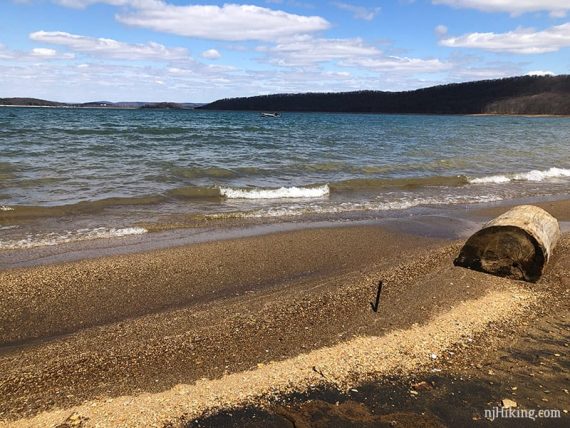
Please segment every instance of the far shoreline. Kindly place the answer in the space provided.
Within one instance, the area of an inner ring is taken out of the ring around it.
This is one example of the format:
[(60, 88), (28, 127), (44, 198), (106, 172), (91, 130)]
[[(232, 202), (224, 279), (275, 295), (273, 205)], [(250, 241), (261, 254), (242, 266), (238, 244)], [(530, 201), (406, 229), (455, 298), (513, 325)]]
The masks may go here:
[[(359, 115), (401, 116), (438, 116), (461, 117), (513, 117), (536, 118), (570, 118), (570, 115), (542, 114), (525, 114), (491, 113), (431, 113), (413, 112), (407, 113), (369, 112), (347, 111), (327, 111), (313, 110), (309, 111), (287, 110), (276, 110), (281, 113), (306, 114), (336, 114)], [(175, 109), (167, 108), (154, 108), (124, 107), (112, 106), (108, 107), (92, 106), (85, 107), (77, 106), (49, 106), (27, 105), (0, 105), (0, 108), (38, 108), (55, 109), (78, 110), (131, 110), (154, 111), (195, 111), (218, 112), (247, 112), (257, 114), (268, 110), (221, 109), (203, 109), (199, 107)]]

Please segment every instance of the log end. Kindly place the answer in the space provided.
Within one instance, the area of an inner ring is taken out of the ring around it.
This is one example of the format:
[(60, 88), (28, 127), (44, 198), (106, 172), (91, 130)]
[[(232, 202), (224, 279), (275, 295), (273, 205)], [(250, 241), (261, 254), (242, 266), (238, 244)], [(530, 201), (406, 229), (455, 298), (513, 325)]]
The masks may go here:
[(454, 261), (455, 265), (504, 277), (532, 282), (536, 282), (542, 274), (545, 266), (560, 235), (560, 231), (558, 221), (548, 213), (539, 207), (527, 205), (515, 207), (486, 224), (483, 229), (471, 236), (461, 250), (459, 255)]
[(454, 265), (513, 279), (535, 282), (539, 279), (543, 271), (545, 263), (545, 255), (541, 247), (534, 238), (523, 230), (512, 226), (496, 226), (483, 229), (471, 236), (461, 250), (459, 255), (454, 261)]

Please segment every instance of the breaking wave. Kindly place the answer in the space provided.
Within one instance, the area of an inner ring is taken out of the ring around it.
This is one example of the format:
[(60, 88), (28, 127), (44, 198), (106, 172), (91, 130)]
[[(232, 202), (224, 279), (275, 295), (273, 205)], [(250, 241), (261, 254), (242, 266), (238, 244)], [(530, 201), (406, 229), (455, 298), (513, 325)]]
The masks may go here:
[(533, 170), (528, 172), (489, 176), (471, 179), (468, 181), (472, 184), (498, 184), (507, 183), (515, 181), (527, 181), (540, 182), (548, 179), (570, 177), (570, 169), (566, 169), (554, 167), (547, 170)]
[(300, 204), (278, 207), (274, 207), (243, 212), (235, 212), (217, 213), (204, 215), (205, 218), (221, 219), (234, 218), (258, 218), (279, 217), (298, 216), (316, 214), (326, 214), (343, 213), (363, 211), (379, 211), (402, 210), (411, 208), (422, 205), (466, 204), (476, 203), (493, 202), (504, 199), (498, 195), (480, 195), (478, 196), (448, 196), (440, 198), (434, 197), (423, 197), (404, 199), (393, 201), (379, 201), (349, 202), (332, 205), (327, 205), (311, 204), (313, 205)]
[(124, 236), (144, 234), (147, 230), (140, 227), (112, 228), (100, 227), (92, 229), (80, 229), (72, 231), (56, 232), (37, 234), (29, 234), (25, 238), (17, 240), (0, 240), (0, 250), (23, 249), (46, 246), (52, 246), (72, 242), (106, 238), (120, 237)]
[(276, 189), (265, 189), (261, 188), (243, 189), (227, 187), (221, 187), (220, 190), (221, 195), (229, 199), (271, 199), (294, 198), (320, 198), (326, 196), (330, 193), (329, 185), (323, 185), (316, 187), (283, 187)]

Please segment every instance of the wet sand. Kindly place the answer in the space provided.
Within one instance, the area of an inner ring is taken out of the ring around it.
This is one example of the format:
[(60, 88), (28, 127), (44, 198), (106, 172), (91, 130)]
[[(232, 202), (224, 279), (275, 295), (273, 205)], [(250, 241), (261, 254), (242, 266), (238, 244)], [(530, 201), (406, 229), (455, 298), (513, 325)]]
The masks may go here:
[[(541, 299), (567, 289), (569, 258), (567, 234), (544, 279), (532, 286), (453, 267), (452, 261), (461, 244), (453, 240), (410, 235), (376, 226), (359, 226), (295, 231), (44, 266), (0, 271), (0, 419), (7, 426), (51, 426), (65, 421), (92, 426), (147, 426), (166, 423), (185, 424), (222, 406), (228, 408), (274, 400), (293, 392), (303, 392), (333, 385), (342, 390), (386, 376), (409, 374), (433, 364), (432, 353), (437, 355), (485, 332), (489, 325), (515, 325), (541, 309)], [(384, 285), (378, 314), (370, 310), (380, 279)]]
[[(561, 222), (566, 222), (570, 221), (570, 200), (559, 200), (553, 201), (532, 203), (532, 204), (540, 207), (547, 211)], [(511, 204), (504, 205), (487, 208), (476, 209), (472, 211), (472, 215), (484, 217), (495, 217), (507, 211), (511, 206)]]

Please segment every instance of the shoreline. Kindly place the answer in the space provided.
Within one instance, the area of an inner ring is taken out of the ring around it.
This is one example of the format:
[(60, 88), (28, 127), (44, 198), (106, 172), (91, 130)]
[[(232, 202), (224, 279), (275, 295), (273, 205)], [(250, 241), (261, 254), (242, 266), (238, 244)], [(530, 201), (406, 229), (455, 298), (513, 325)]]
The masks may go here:
[[(100, 257), (107, 250), (98, 247), (98, 257), (0, 271), (0, 291), (3, 295), (0, 325), (0, 395), (6, 398), (0, 402), (0, 426), (29, 426), (61, 423), (77, 411), (87, 426), (138, 426), (171, 422), (182, 424), (221, 409), (278, 399), (294, 391), (312, 390), (333, 375), (340, 389), (397, 373), (402, 364), (410, 375), (434, 362), (429, 355), (442, 353), (485, 331), (491, 323), (498, 326), (516, 323), (545, 306), (539, 301), (569, 286), (563, 281), (570, 265), (569, 234), (565, 233), (544, 278), (533, 286), (454, 267), (452, 263), (466, 233), (466, 225), (476, 226), (505, 205), (461, 211), (462, 222), (439, 216), (422, 218), (406, 217), (375, 224), (296, 229), (269, 233)], [(379, 315), (369, 309), (379, 280), (385, 282)], [(544, 202), (568, 221), (568, 200)], [(456, 227), (452, 234), (429, 233), (429, 224), (434, 232)], [(312, 359), (329, 362), (316, 368)]]
[(81, 240), (52, 245), (18, 249), (8, 249), (0, 251), (0, 271), (8, 269), (62, 263), (73, 261), (98, 258), (110, 255), (124, 255), (212, 242), (267, 235), (283, 232), (293, 232), (298, 230), (339, 228), (357, 226), (380, 226), (392, 231), (415, 235), (448, 239), (465, 238), (479, 229), (482, 224), (513, 206), (523, 204), (532, 204), (547, 210), (559, 220), (563, 232), (570, 231), (570, 200), (567, 194), (554, 197), (540, 197), (469, 204), (446, 205), (431, 207), (418, 206), (403, 210), (383, 211), (379, 217), (370, 218), (366, 212), (354, 215), (328, 216), (281, 217), (262, 219), (218, 219), (200, 224), (185, 224), (181, 222), (166, 224), (155, 230), (148, 230), (148, 233), (119, 237)]
[[(390, 116), (395, 115), (410, 116), (414, 115), (421, 116), (463, 116), (476, 117), (495, 116), (516, 117), (539, 118), (570, 118), (570, 115), (564, 114), (524, 114), (492, 113), (402, 113), (404, 112), (396, 113), (356, 111), (332, 111), (306, 110), (278, 110), (281, 112), (299, 114), (307, 113), (332, 114), (380, 115), (386, 115)], [(69, 106), (63, 105), (59, 106), (41, 105), (12, 105), (2, 104), (0, 108), (50, 108), (73, 109), (122, 110), (140, 110), (140, 107), (126, 107), (114, 106), (110, 107), (94, 106), (80, 107), (82, 106)], [(223, 112), (249, 112), (258, 114), (267, 110), (223, 109), (219, 109), (196, 107), (191, 108), (182, 108), (176, 109), (162, 108), (150, 109), (153, 110), (172, 110), (176, 111), (183, 110), (197, 110)]]

